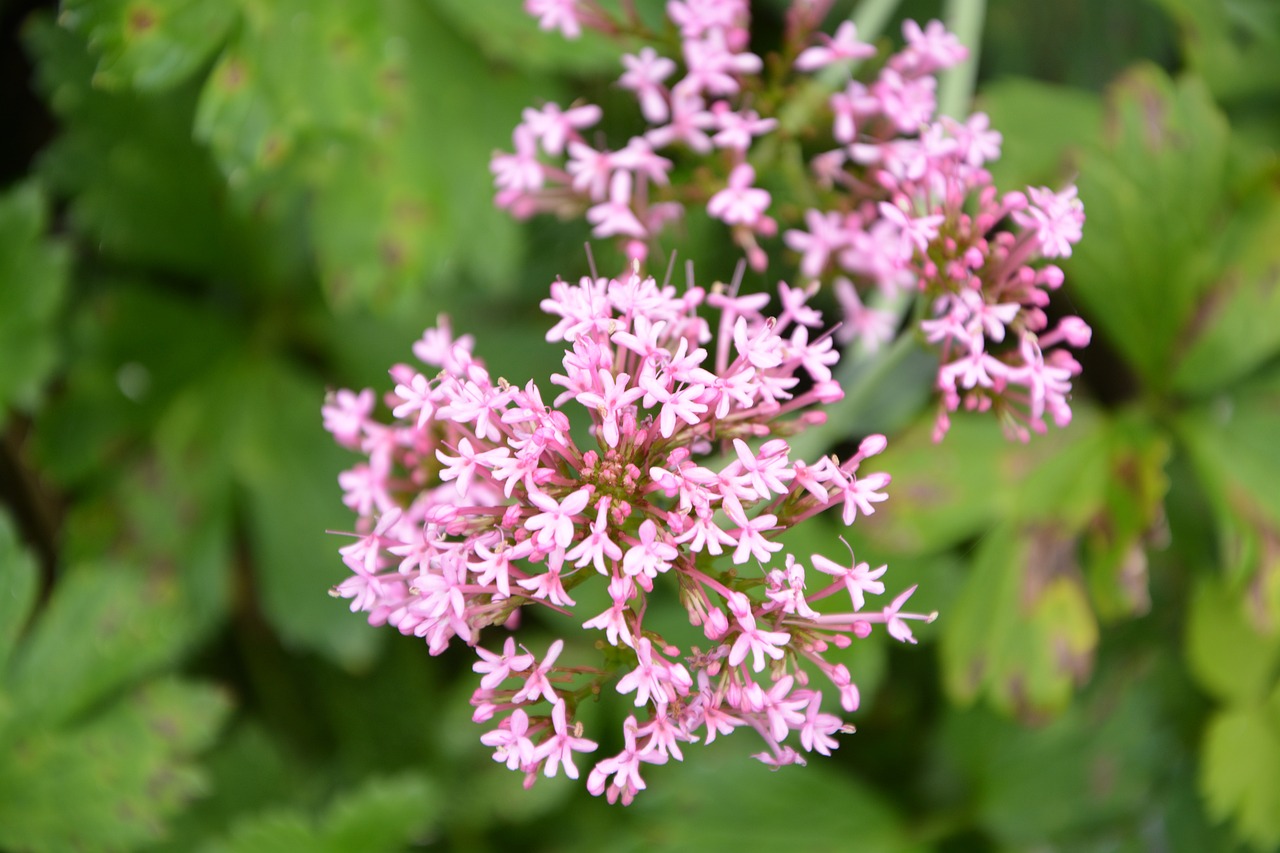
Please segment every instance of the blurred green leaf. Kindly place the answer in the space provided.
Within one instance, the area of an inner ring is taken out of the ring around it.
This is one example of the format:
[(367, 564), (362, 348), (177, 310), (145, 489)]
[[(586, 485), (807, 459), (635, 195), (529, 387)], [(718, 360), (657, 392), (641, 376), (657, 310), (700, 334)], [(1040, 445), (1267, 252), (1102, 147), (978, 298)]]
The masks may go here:
[(149, 684), (92, 717), (65, 730), (41, 727), (0, 750), (0, 844), (10, 849), (34, 849), (51, 851), (131, 849), (163, 835), (165, 821), (206, 789), (205, 776), (191, 763), (190, 756), (208, 747), (229, 707), (224, 694), (209, 686), (168, 680)]
[(224, 0), (67, 0), (62, 5), (59, 22), (85, 37), (91, 50), (100, 55), (94, 85), (114, 89), (132, 87), (141, 90), (160, 90), (181, 83), (203, 64), (222, 41), (237, 18), (236, 5)]
[[(7, 514), (0, 512), (0, 673), (6, 673), (14, 647), (29, 618), (36, 600), (38, 577), (35, 561), (21, 544)], [(0, 728), (4, 727), (2, 720), (12, 711), (0, 702)]]
[(1233, 216), (1224, 236), (1217, 281), (1192, 318), (1191, 341), (1173, 376), (1174, 387), (1183, 393), (1203, 395), (1238, 379), (1280, 351), (1280, 324), (1274, 321), (1280, 314), (1280, 258), (1274, 249), (1280, 241), (1280, 194), (1270, 190), (1250, 207)]
[(1260, 635), (1245, 617), (1245, 605), (1238, 597), (1231, 595), (1221, 582), (1206, 579), (1198, 583), (1187, 620), (1186, 651), (1189, 668), (1199, 684), (1220, 700), (1242, 704), (1257, 703), (1271, 689), (1276, 667), (1280, 662), (1280, 641)]
[(543, 851), (581, 849), (582, 842), (605, 853), (662, 849), (731, 850), (749, 853), (789, 849), (809, 851), (847, 851), (853, 845), (860, 851), (903, 853), (924, 849), (912, 839), (909, 823), (876, 791), (847, 774), (837, 773), (828, 765), (835, 760), (813, 755), (807, 768), (789, 767), (773, 772), (747, 757), (740, 740), (753, 735), (746, 733), (706, 746), (686, 746), (686, 763), (646, 771), (651, 786), (627, 809), (621, 829), (615, 809), (596, 799), (574, 810), (574, 829), (542, 847)]
[(558, 32), (540, 30), (534, 17), (518, 9), (508, 0), (438, 0), (437, 7), (448, 22), (479, 45), (490, 60), (533, 72), (555, 71), (582, 74), (594, 72), (620, 74), (620, 47), (607, 37), (593, 31), (584, 31), (579, 39), (567, 39)]
[(49, 206), (37, 183), (25, 183), (0, 194), (0, 423), (4, 422), (7, 410), (11, 404), (29, 410), (35, 406), (41, 386), (54, 366), (59, 347), (52, 326), (63, 302), (67, 282), (68, 256), (64, 246), (45, 237)]
[(1229, 583), (1240, 595), (1248, 584), (1249, 612), (1257, 628), (1271, 636), (1280, 636), (1280, 539), (1280, 493), (1274, 485), (1280, 481), (1280, 456), (1275, 451), (1275, 426), (1280, 415), (1280, 372), (1273, 371), (1184, 413), (1176, 422), (1179, 438), (1185, 445), (1204, 494), (1215, 514), (1222, 563)]
[[(520, 247), (515, 224), (493, 205), (487, 159), (492, 149), (507, 144), (521, 107), (533, 102), (534, 91), (528, 79), (494, 69), (468, 41), (458, 38), (439, 19), (433, 6), (395, 0), (375, 6), (291, 0), (283, 3), (246, 2), (245, 26), (222, 55), (202, 93), (195, 125), (197, 137), (209, 143), (233, 187), (246, 200), (290, 188), (306, 188), (314, 198), (307, 215), (311, 242), (327, 291), (340, 304), (376, 301), (385, 305), (407, 289), (464, 278), (493, 289), (509, 287)], [(455, 78), (473, 80), (475, 89), (444, 85)], [(472, 91), (486, 92), (483, 110), (468, 95)]]
[(919, 420), (907, 432), (891, 441), (887, 450), (869, 463), (867, 470), (882, 470), (892, 475), (886, 511), (858, 520), (858, 536), (886, 553), (929, 554), (981, 535), (1002, 519), (1035, 520), (1050, 519), (1071, 531), (1082, 526), (1100, 505), (1107, 474), (1108, 423), (1080, 405), (1070, 429), (1039, 436), (1027, 445), (1011, 443), (989, 417), (964, 413), (953, 415), (951, 429), (940, 446), (932, 441), (933, 415)]
[(402, 850), (429, 829), (439, 817), (439, 795), (418, 775), (406, 774), (393, 778), (373, 778), (355, 791), (333, 800), (322, 817), (317, 821), (298, 811), (276, 811), (242, 820), (231, 830), (226, 840), (204, 846), (205, 853), (293, 853), (303, 850), (325, 853), (358, 853)]
[[(1055, 846), (1065, 850), (1140, 849), (1116, 845), (1116, 837), (1125, 835), (1124, 824), (1135, 825), (1131, 834), (1149, 840), (1153, 822), (1144, 814), (1174, 758), (1174, 741), (1153, 705), (1151, 679), (1129, 673), (1107, 678), (1083, 700), (1046, 725), (1029, 728), (980, 708), (948, 712), (938, 731), (940, 756), (959, 774), (954, 784), (963, 792), (981, 827), (1005, 845), (999, 849), (1026, 849), (1051, 838)], [(1101, 840), (1095, 847), (1079, 843), (1092, 836)]]
[(952, 700), (964, 706), (983, 694), (1001, 711), (1035, 718), (1060, 711), (1070, 702), (1074, 686), (1083, 682), (1091, 672), (1099, 632), (1076, 561), (1074, 540), (1047, 526), (1021, 529), (1004, 523), (987, 534), (979, 544), (973, 559), (972, 573), (958, 599), (940, 621), (942, 635), (941, 656), (944, 684)]
[(1263, 94), (1274, 93), (1280, 77), (1280, 8), (1268, 0), (1159, 0), (1159, 4), (1168, 10), (1179, 24), (1183, 49), (1193, 70), (1205, 80), (1217, 96), (1224, 99), (1243, 99)]
[(203, 778), (187, 759), (208, 746), (229, 706), (224, 694), (211, 687), (168, 680), (154, 681), (117, 697), (185, 651), (189, 636), (182, 604), (169, 577), (158, 572), (148, 575), (124, 566), (105, 564), (75, 568), (59, 582), (52, 599), (20, 643), (0, 683), (0, 707), (7, 711), (0, 737), (0, 845), (24, 849), (118, 849), (158, 837), (166, 820), (203, 789)]
[(233, 367), (209, 399), (243, 411), (242, 432), (230, 448), (229, 461), (244, 491), (247, 530), (255, 557), (254, 570), (261, 607), (285, 641), (319, 651), (348, 667), (365, 666), (383, 639), (382, 633), (370, 629), (365, 619), (325, 593), (347, 573), (337, 553), (344, 541), (329, 531), (347, 530), (353, 522), (342, 502), (336, 474), (351, 460), (322, 429), (319, 413), (323, 398), (322, 386), (275, 362), (249, 362)]
[(1056, 185), (1074, 173), (1082, 150), (1099, 136), (1102, 125), (1102, 103), (1095, 93), (1023, 78), (1009, 78), (985, 84), (977, 105), (989, 115), (992, 127), (998, 129), (1003, 136), (1001, 158), (987, 166), (996, 185), (1008, 190), (1030, 185)]
[(1109, 424), (1108, 471), (1104, 486), (1104, 504), (1085, 527), (1083, 560), (1092, 599), (1100, 616), (1104, 619), (1146, 614), (1150, 607), (1146, 549), (1147, 541), (1162, 521), (1164, 498), (1170, 484), (1164, 470), (1172, 452), (1170, 440), (1150, 424), (1143, 415), (1133, 412), (1118, 414)]
[(1185, 340), (1186, 330), (1200, 299), (1213, 284), (1220, 225), (1227, 187), (1228, 127), (1202, 83), (1192, 76), (1173, 83), (1154, 67), (1143, 67), (1123, 77), (1109, 92), (1105, 146), (1082, 156), (1078, 186), (1087, 216), (1084, 238), (1066, 267), (1073, 294), (1090, 308), (1093, 321), (1153, 390), (1167, 389), (1171, 380), (1169, 366)]
[(1216, 714), (1209, 723), (1205, 736), (1201, 785), (1211, 815), (1218, 819), (1232, 818), (1237, 832), (1258, 849), (1273, 849), (1280, 844), (1280, 715), (1256, 706), (1233, 706)]
[(14, 655), (5, 688), (23, 725), (55, 726), (66, 723), (122, 689), (177, 659), (191, 637), (183, 603), (170, 573), (144, 571), (125, 565), (104, 564), (75, 568), (60, 579), (56, 593)]
[(258, 273), (276, 253), (268, 224), (261, 215), (231, 209), (223, 181), (209, 155), (196, 144), (191, 135), (192, 106), (190, 93), (180, 88), (162, 94), (143, 95), (130, 91), (108, 92), (92, 88), (94, 61), (80, 37), (37, 16), (26, 29), (27, 44), (36, 61), (37, 81), (64, 129), (61, 135), (41, 153), (39, 168), (50, 189), (68, 196), (72, 224), (97, 254), (112, 259), (242, 285), (264, 281)]

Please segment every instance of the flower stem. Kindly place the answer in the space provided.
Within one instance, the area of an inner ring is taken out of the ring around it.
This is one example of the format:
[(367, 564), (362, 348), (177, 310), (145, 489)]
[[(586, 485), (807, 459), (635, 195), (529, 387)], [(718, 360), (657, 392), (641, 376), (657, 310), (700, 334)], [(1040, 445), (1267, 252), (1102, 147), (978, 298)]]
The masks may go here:
[(847, 392), (840, 401), (826, 407), (827, 420), (794, 437), (791, 441), (791, 458), (811, 461), (827, 451), (840, 440), (848, 437), (848, 424), (860, 413), (867, 401), (885, 380), (919, 346), (913, 323), (894, 342), (888, 349), (876, 354), (870, 361), (855, 357), (842, 360), (833, 376)]
[(986, 0), (946, 0), (944, 7), (944, 17), (947, 28), (969, 49), (968, 59), (946, 72), (940, 83), (938, 113), (962, 121), (971, 106), (974, 94), (981, 49), (981, 38), (985, 14)]

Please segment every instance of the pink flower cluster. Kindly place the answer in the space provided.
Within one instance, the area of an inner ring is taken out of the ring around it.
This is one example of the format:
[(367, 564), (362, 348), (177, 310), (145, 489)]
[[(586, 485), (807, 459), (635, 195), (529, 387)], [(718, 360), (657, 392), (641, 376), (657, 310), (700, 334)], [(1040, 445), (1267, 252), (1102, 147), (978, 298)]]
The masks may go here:
[[(914, 586), (879, 608), (867, 607), (867, 596), (884, 593), (883, 568), (812, 555), (806, 563), (826, 578), (811, 590), (807, 568), (777, 540), (784, 530), (830, 508), (848, 524), (886, 498), (887, 474), (858, 474), (861, 463), (884, 448), (882, 436), (866, 438), (851, 458), (792, 459), (787, 437), (824, 417), (812, 407), (842, 397), (830, 373), (837, 356), (806, 291), (780, 285), (781, 311), (766, 317), (767, 295), (737, 295), (736, 289), (663, 286), (636, 271), (621, 278), (555, 282), (542, 308), (557, 319), (546, 339), (566, 347), (550, 406), (533, 380), (522, 386), (490, 377), (467, 336), (455, 338), (444, 317), (413, 348), (428, 371), (401, 364), (391, 370), (396, 389), (385, 398), (393, 423), (374, 420), (375, 393), (339, 391), (323, 407), (325, 425), (339, 443), (368, 457), (340, 477), (345, 503), (359, 515), (355, 540), (340, 551), (352, 574), (333, 590), (370, 620), (425, 639), (434, 655), (457, 640), (477, 650), (474, 720), (492, 725), (481, 740), (531, 785), (538, 775), (579, 777), (574, 755), (597, 750), (575, 717), (582, 703), (612, 692), (635, 708), (622, 725), (622, 752), (596, 762), (587, 777), (588, 790), (627, 803), (645, 786), (642, 766), (683, 759), (682, 745), (750, 727), (765, 741), (759, 759), (772, 766), (803, 762), (801, 752), (829, 753), (846, 724), (826, 709), (815, 675), (827, 681), (844, 711), (856, 710), (860, 695), (845, 666), (826, 657), (881, 624), (896, 639), (914, 643), (908, 620), (933, 618), (901, 610)], [(546, 627), (562, 614), (585, 630), (587, 643), (554, 640), (540, 657), (508, 635), (498, 651), (480, 645), (485, 627), (517, 628), (525, 606), (547, 613)], [(646, 618), (654, 598), (687, 612), (689, 628), (679, 636), (663, 634)], [(577, 659), (594, 646), (604, 652), (591, 666)], [(697, 312), (703, 307), (719, 312), (714, 325)]]
[[(1002, 139), (980, 112), (962, 122), (936, 114), (937, 73), (964, 60), (968, 52), (939, 22), (903, 24), (904, 47), (883, 61), (868, 83), (851, 78), (798, 128), (778, 120), (813, 80), (811, 73), (876, 57), (876, 48), (860, 41), (854, 24), (844, 21), (831, 36), (816, 30), (830, 2), (799, 2), (792, 8), (780, 55), (768, 62), (749, 51), (749, 9), (745, 0), (673, 0), (666, 5), (670, 25), (682, 47), (682, 64), (649, 46), (624, 56), (619, 86), (634, 93), (649, 128), (612, 151), (584, 135), (604, 118), (601, 108), (588, 104), (527, 110), (513, 134), (514, 153), (498, 153), (492, 160), (499, 206), (522, 218), (541, 212), (586, 216), (597, 238), (620, 238), (629, 257), (644, 259), (667, 229), (695, 205), (726, 225), (755, 270), (766, 269), (771, 251), (791, 250), (800, 281), (829, 283), (845, 314), (837, 339), (873, 351), (898, 333), (899, 315), (875, 306), (867, 294), (878, 292), (889, 305), (908, 295), (923, 301), (919, 330), (941, 353), (936, 383), (941, 399), (936, 436), (942, 438), (956, 409), (994, 410), (1010, 434), (1019, 438), (1070, 422), (1070, 387), (1081, 366), (1060, 344), (1083, 347), (1091, 336), (1086, 324), (1072, 316), (1051, 329), (1044, 308), (1064, 277), (1059, 267), (1036, 262), (1069, 256), (1082, 231), (1084, 215), (1074, 187), (999, 194), (984, 165), (999, 156)], [(615, 20), (593, 3), (570, 0), (528, 0), (526, 7), (545, 27), (575, 38), (584, 26), (612, 33), (646, 34), (639, 19)]]

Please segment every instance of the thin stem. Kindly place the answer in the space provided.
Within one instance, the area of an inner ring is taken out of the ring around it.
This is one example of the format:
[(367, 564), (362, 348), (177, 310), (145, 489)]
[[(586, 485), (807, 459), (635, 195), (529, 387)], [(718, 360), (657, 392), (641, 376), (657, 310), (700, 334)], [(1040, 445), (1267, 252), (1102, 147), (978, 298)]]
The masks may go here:
[(969, 50), (968, 58), (962, 63), (949, 70), (943, 77), (940, 84), (938, 107), (939, 113), (962, 121), (973, 100), (981, 48), (981, 38), (985, 14), (986, 0), (945, 0), (944, 17), (947, 27)]
[(851, 359), (842, 362), (835, 372), (835, 378), (847, 392), (840, 401), (825, 408), (827, 419), (823, 424), (812, 427), (791, 440), (791, 458), (809, 461), (814, 460), (847, 435), (848, 423), (861, 412), (867, 401), (880, 385), (919, 345), (916, 339), (914, 323), (893, 342), (889, 349), (877, 354), (873, 360)]

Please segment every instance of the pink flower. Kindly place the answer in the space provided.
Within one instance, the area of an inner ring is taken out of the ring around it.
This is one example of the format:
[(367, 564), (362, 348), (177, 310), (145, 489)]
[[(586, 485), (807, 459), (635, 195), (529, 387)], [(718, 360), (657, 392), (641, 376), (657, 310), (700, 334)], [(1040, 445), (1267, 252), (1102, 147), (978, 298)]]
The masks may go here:
[(856, 26), (852, 21), (843, 21), (838, 28), (834, 36), (818, 35), (824, 41), (823, 45), (806, 48), (796, 59), (795, 64), (796, 68), (803, 71), (815, 71), (833, 63), (845, 60), (861, 60), (876, 55), (875, 46), (858, 41)]
[[(771, 567), (788, 526), (843, 503), (846, 514), (871, 511), (888, 479), (880, 475), (855, 476), (858, 464), (884, 447), (870, 438), (843, 465), (826, 456), (811, 464), (797, 459), (787, 436), (811, 422), (806, 408), (839, 398), (827, 375), (836, 357), (829, 334), (810, 341), (810, 330), (824, 327), (807, 289), (779, 285), (782, 311), (766, 317), (767, 295), (663, 286), (636, 271), (626, 277), (555, 281), (541, 307), (554, 319), (547, 340), (564, 348), (562, 371), (551, 378), (564, 391), (549, 407), (536, 380), (520, 386), (492, 379), (467, 340), (443, 324), (418, 342), (424, 362), (436, 365), (431, 380), (404, 365), (391, 370), (399, 391), (388, 397), (394, 423), (326, 415), (339, 441), (349, 441), (357, 421), (360, 451), (369, 457), (341, 476), (345, 501), (360, 514), (358, 535), (340, 551), (352, 574), (333, 590), (371, 621), (424, 639), (432, 655), (458, 642), (476, 648), (473, 719), (498, 722), (481, 737), (498, 761), (524, 774), (528, 785), (539, 776), (577, 775), (573, 754), (595, 749), (573, 717), (574, 696), (609, 695), (609, 684), (635, 705), (626, 751), (597, 765), (588, 789), (626, 804), (643, 788), (638, 765), (685, 759), (684, 745), (746, 727), (763, 736), (769, 763), (796, 763), (800, 756), (776, 738), (798, 730), (804, 748), (830, 749), (832, 721), (811, 707), (813, 690), (793, 690), (801, 657), (832, 681), (847, 706), (857, 688), (821, 655), (832, 638), (846, 644), (882, 622), (899, 635), (912, 615), (898, 609), (823, 615), (808, 605), (803, 566), (785, 553), (785, 569)], [(498, 627), (516, 632), (524, 608), (550, 608), (590, 633), (579, 642), (572, 665), (560, 661), (573, 637), (554, 637), (540, 662), (508, 635), (500, 654), (481, 647), (482, 632)], [(671, 642), (647, 614), (658, 583), (665, 583), (712, 646), (705, 651)], [(1046, 414), (1057, 405), (1056, 361), (1038, 360), (1027, 336), (1025, 380), (1039, 389)], [(608, 606), (584, 615), (569, 591), (607, 583)], [(573, 401), (591, 412), (596, 430), (579, 437), (558, 407)], [(700, 557), (721, 555), (731, 545), (733, 566), (759, 560), (764, 581)], [(601, 666), (579, 665), (579, 651), (609, 648)], [(801, 372), (818, 379), (812, 389), (798, 391)], [(698, 315), (702, 305), (721, 315), (714, 324)], [(712, 454), (731, 449), (732, 459), (715, 465)]]
[(540, 547), (566, 549), (571, 543), (575, 533), (574, 517), (583, 512), (591, 497), (591, 490), (582, 487), (558, 502), (553, 497), (537, 492), (531, 492), (529, 496), (530, 503), (544, 511), (530, 517), (524, 524), (525, 528), (536, 533), (535, 540)]
[(1077, 197), (1076, 186), (1069, 186), (1057, 194), (1047, 188), (1031, 188), (1027, 191), (1032, 203), (1027, 209), (1013, 214), (1014, 221), (1033, 232), (1045, 257), (1070, 257), (1073, 244), (1081, 239), (1084, 219), (1083, 206)]
[(577, 39), (581, 33), (581, 14), (578, 8), (578, 0), (525, 0), (524, 5), (526, 12), (539, 18), (539, 27), (545, 30), (558, 29), (565, 38)]
[(676, 63), (668, 58), (659, 56), (653, 48), (646, 46), (641, 49), (637, 55), (625, 54), (620, 58), (626, 70), (619, 80), (619, 85), (636, 93), (639, 99), (643, 115), (651, 123), (660, 123), (667, 119), (669, 112), (662, 84), (676, 69)]
[(755, 228), (762, 220), (771, 200), (770, 195), (767, 191), (753, 187), (755, 176), (754, 170), (749, 164), (741, 163), (734, 168), (730, 175), (727, 187), (714, 195), (707, 204), (708, 213), (731, 225), (739, 224)]
[(563, 699), (556, 701), (552, 713), (554, 734), (536, 747), (535, 760), (545, 761), (544, 774), (549, 778), (556, 776), (559, 767), (563, 766), (566, 776), (572, 779), (579, 778), (579, 772), (572, 758), (573, 752), (593, 752), (598, 748), (598, 744), (569, 730), (566, 720), (566, 705)]

